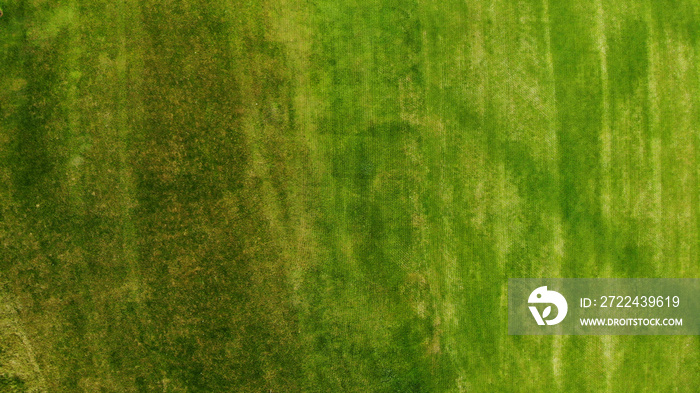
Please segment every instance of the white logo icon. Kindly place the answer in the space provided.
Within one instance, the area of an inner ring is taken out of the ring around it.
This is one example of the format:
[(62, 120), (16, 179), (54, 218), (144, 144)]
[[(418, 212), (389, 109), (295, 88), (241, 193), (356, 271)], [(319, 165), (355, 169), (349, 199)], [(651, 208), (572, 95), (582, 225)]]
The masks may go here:
[(560, 323), (566, 316), (568, 309), (568, 305), (564, 297), (559, 293), (555, 291), (548, 291), (545, 285), (534, 290), (530, 295), (528, 299), (528, 303), (549, 303), (554, 304), (557, 308), (557, 313), (556, 318), (549, 320), (543, 320), (551, 314), (551, 306), (547, 306), (544, 310), (541, 316), (535, 306), (529, 306), (529, 308), (538, 325), (550, 325), (554, 325)]

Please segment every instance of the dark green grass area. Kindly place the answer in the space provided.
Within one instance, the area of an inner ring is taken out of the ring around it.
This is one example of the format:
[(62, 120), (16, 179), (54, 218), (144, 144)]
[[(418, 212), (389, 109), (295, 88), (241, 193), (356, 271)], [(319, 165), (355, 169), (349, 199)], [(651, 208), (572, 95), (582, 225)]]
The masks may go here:
[(0, 375), (0, 388), (4, 392), (15, 393), (27, 392), (24, 381), (20, 378), (16, 376), (12, 376), (12, 377), (4, 375)]
[(506, 282), (509, 277), (699, 277), (699, 245), (700, 7), (695, 1), (447, 1), (431, 3), (399, 0), (279, 1), (16, 1), (0, 4), (0, 258), (0, 392), (600, 392), (694, 392), (700, 381), (700, 341), (695, 336), (507, 336)]

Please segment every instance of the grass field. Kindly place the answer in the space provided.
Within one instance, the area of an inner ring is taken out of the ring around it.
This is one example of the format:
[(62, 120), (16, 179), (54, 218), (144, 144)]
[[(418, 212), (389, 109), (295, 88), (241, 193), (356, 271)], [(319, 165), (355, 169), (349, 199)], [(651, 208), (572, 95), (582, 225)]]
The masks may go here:
[(507, 336), (506, 282), (509, 277), (700, 277), (700, 3), (693, 0), (550, 1), (268, 0), (67, 0), (62, 2), (9, 0), (0, 4), (0, 277), (0, 392), (697, 392), (700, 387), (700, 339), (696, 336)]

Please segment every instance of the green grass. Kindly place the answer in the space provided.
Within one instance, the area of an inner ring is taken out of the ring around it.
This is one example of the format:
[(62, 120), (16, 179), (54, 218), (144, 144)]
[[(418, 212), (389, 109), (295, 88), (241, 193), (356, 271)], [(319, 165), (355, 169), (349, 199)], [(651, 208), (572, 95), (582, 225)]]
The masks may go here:
[(38, 0), (3, 2), (0, 34), (0, 288), (5, 311), (0, 316), (0, 391), (113, 392), (506, 392), (693, 391), (700, 381), (700, 340), (686, 336), (507, 336), (506, 284), (508, 277), (699, 277), (699, 244), (700, 7), (695, 1), (447, 1), (430, 3), (400, 0), (338, 1), (75, 1), (56, 3)]

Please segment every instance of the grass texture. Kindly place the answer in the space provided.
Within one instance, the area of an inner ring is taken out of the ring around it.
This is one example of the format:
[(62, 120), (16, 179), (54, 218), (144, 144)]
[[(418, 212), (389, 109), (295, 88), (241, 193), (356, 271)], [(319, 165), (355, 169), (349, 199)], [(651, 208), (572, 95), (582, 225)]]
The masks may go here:
[(700, 273), (700, 3), (693, 0), (452, 0), (434, 1), (388, 0), (65, 0), (6, 0), (0, 25), (0, 392), (696, 392), (700, 383), (700, 341), (697, 336), (507, 336), (506, 282), (509, 277), (698, 277)]

